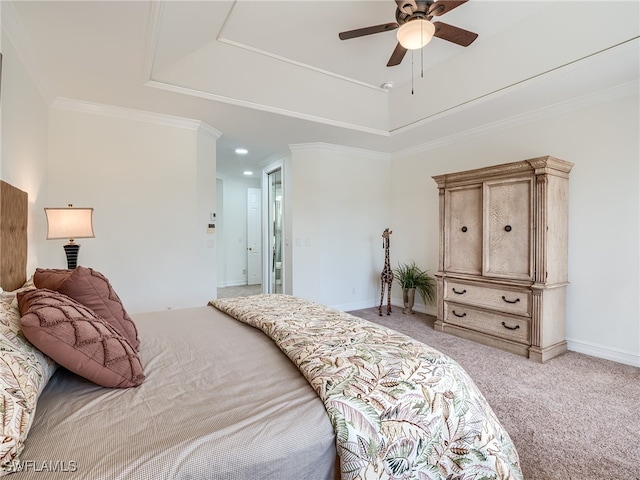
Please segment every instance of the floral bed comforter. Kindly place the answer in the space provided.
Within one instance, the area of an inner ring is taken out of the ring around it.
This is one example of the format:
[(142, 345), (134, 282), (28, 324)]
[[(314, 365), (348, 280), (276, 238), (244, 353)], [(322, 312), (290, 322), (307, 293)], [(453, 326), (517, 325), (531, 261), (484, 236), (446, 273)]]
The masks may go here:
[(343, 480), (387, 479), (511, 479), (522, 479), (517, 452), (510, 438), (469, 376), (456, 362), (434, 349), (407, 336), (343, 312), (292, 296), (266, 294), (262, 295), (213, 300), (210, 304), (239, 320), (260, 329), (276, 342), (282, 351), (294, 362), (323, 401), (336, 433), (336, 443)]

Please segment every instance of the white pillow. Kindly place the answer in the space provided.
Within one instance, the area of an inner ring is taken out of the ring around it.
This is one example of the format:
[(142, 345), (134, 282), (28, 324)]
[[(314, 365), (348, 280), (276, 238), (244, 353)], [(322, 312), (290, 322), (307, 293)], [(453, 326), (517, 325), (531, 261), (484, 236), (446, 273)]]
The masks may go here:
[(16, 467), (35, 413), (38, 397), (57, 368), (57, 364), (31, 344), (24, 336), (20, 326), (20, 314), (17, 304), (16, 295), (18, 291), (36, 288), (28, 282), (21, 289), (10, 292), (1, 291), (0, 296), (0, 425), (2, 429), (0, 440), (0, 476), (11, 473)]
[(17, 308), (18, 308), (17, 297), (17, 293), (28, 290), (34, 289), (36, 288), (34, 283), (33, 276), (28, 279), (22, 287), (13, 291), (5, 291), (0, 287), (0, 301), (10, 304)]

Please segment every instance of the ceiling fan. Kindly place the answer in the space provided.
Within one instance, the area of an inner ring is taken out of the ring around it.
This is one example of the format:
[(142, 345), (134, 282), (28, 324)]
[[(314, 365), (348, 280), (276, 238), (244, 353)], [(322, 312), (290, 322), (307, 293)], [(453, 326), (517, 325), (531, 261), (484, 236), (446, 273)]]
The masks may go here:
[(366, 27), (339, 33), (339, 39), (344, 40), (397, 29), (398, 43), (387, 64), (388, 67), (399, 65), (402, 61), (408, 49), (420, 49), (429, 42), (434, 36), (457, 44), (466, 47), (470, 45), (477, 38), (477, 34), (439, 21), (431, 22), (432, 17), (440, 16), (467, 2), (469, 0), (396, 0), (396, 22)]

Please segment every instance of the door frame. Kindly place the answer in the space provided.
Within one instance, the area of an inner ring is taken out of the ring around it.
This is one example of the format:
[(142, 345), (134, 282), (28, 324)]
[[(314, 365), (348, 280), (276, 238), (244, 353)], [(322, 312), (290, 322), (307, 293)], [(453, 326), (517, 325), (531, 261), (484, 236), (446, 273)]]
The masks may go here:
[[(271, 255), (265, 254), (265, 249), (270, 248), (269, 235), (269, 211), (271, 207), (269, 203), (269, 175), (279, 170), (281, 171), (282, 193), (282, 224), (285, 225), (285, 204), (286, 200), (284, 176), (284, 166), (283, 161), (279, 159), (264, 166), (262, 172), (262, 220), (263, 270), (263, 293), (271, 293), (271, 286), (272, 282), (271, 273)], [(286, 257), (285, 252), (286, 242), (283, 228), (282, 249), (281, 279), (284, 293), (286, 282)]]

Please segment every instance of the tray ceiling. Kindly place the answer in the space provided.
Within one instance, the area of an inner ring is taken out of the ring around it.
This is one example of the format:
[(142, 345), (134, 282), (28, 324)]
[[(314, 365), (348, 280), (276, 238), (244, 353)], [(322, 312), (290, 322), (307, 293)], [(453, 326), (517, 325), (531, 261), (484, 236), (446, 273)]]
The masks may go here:
[[(108, 2), (97, 1), (61, 2), (3, 2), (3, 28), (6, 20), (4, 4), (11, 4), (10, 17), (15, 17), (14, 37), (19, 36), (49, 99), (63, 97), (197, 119), (221, 131), (219, 158), (238, 143), (246, 144), (255, 160), (268, 158), (292, 143), (325, 142), (391, 153), (435, 141), (544, 108), (638, 80), (640, 4), (632, 1), (606, 2), (606, 9), (593, 2), (531, 0), (527, 1), (472, 0), (437, 19), (478, 33), (478, 39), (466, 48), (436, 38), (421, 51), (407, 54), (402, 64), (388, 69), (385, 65), (396, 44), (395, 31), (342, 41), (337, 38), (340, 31), (394, 21), (395, 2), (391, 0), (358, 1), (308, 0), (239, 0), (235, 1)], [(380, 86), (391, 81), (395, 87), (388, 92)]]

